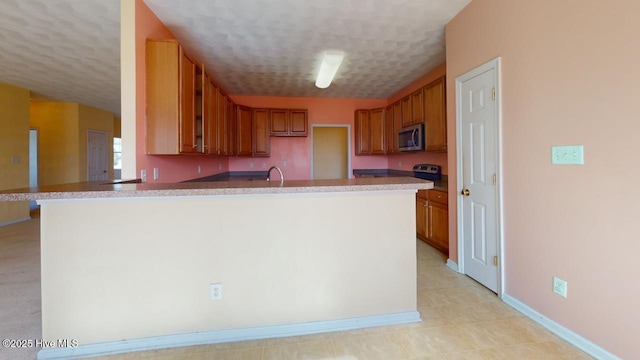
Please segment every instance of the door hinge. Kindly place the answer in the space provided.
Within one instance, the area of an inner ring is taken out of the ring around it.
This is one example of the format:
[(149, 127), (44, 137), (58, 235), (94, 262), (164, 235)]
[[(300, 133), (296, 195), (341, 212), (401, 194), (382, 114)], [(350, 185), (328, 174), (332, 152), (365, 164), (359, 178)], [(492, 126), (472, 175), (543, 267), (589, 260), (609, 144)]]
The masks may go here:
[(496, 266), (497, 267), (499, 263), (498, 262), (498, 257), (496, 256), (494, 256), (493, 260), (494, 266)]
[(497, 174), (494, 174), (493, 177), (493, 185), (495, 186), (497, 183)]
[(492, 88), (492, 100), (494, 100), (495, 102), (496, 98), (496, 89), (494, 88)]

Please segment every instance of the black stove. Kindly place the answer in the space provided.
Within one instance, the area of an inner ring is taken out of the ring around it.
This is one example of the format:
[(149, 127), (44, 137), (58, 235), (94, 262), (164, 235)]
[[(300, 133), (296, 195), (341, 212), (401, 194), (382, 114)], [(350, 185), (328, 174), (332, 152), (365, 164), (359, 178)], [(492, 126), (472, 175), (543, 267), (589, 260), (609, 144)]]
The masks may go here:
[(414, 177), (434, 181), (441, 180), (441, 166), (437, 165), (429, 164), (416, 164), (413, 168)]

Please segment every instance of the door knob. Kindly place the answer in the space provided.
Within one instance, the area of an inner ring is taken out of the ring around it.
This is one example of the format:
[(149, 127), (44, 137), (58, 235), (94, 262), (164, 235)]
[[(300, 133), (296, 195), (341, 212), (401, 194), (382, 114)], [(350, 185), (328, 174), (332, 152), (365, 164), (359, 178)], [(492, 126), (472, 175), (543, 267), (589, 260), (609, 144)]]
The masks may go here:
[(470, 190), (466, 189), (463, 189), (461, 192), (462, 195), (466, 196), (470, 196), (471, 192), (470, 194)]

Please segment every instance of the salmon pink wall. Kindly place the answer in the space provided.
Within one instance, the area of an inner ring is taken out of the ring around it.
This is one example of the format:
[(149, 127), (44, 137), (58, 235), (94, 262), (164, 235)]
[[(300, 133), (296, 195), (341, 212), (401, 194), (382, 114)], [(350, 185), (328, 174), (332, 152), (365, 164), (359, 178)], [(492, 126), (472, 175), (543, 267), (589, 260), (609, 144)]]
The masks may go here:
[[(443, 174), (448, 174), (447, 153), (418, 152), (414, 153), (391, 155), (388, 158), (388, 167), (391, 169), (411, 171), (414, 164), (425, 163), (441, 165)], [(446, 75), (446, 65), (442, 64), (392, 96), (388, 101), (389, 105), (440, 77)]]
[[(156, 156), (146, 155), (146, 145), (145, 141), (146, 127), (146, 90), (145, 86), (146, 76), (145, 68), (146, 39), (175, 39), (173, 35), (148, 7), (142, 0), (136, 0), (135, 18), (136, 22), (136, 140), (136, 172), (139, 177), (141, 169), (146, 169), (148, 182), (174, 182), (206, 176), (228, 171), (228, 161), (225, 157), (209, 156)], [(159, 168), (160, 179), (155, 181), (152, 176), (154, 168)], [(201, 168), (201, 173), (197, 172), (199, 164)]]
[[(503, 60), (501, 72), (504, 240), (505, 293), (620, 358), (637, 358), (640, 353), (640, 309), (639, 263), (636, 257), (640, 250), (638, 227), (639, 204), (635, 197), (640, 171), (638, 164), (638, 144), (640, 104), (640, 49), (638, 45), (640, 2), (623, 0), (602, 1), (596, 0), (548, 0), (526, 1), (498, 0), (474, 0), (446, 26), (449, 161), (455, 164), (455, 78), (498, 56)], [(584, 165), (551, 165), (551, 146), (584, 144)], [(568, 298), (563, 298), (551, 292), (553, 275), (568, 281)], [(455, 234), (457, 188), (450, 186), (450, 231)], [(453, 165), (448, 171), (454, 185), (457, 170)]]
[[(386, 156), (355, 156), (354, 113), (356, 109), (370, 109), (384, 107), (388, 101), (381, 99), (347, 99), (325, 98), (303, 98), (230, 95), (237, 104), (258, 108), (302, 108), (308, 110), (310, 136), (305, 137), (287, 138), (271, 137), (271, 156), (267, 158), (233, 157), (229, 159), (229, 171), (258, 171), (263, 170), (263, 164), (267, 168), (273, 165), (281, 166), (286, 179), (310, 179), (311, 169), (311, 124), (343, 124), (350, 125), (351, 133), (351, 143), (350, 150), (352, 169), (373, 168), (386, 169), (388, 165)], [(287, 161), (287, 166), (283, 167), (283, 161)], [(249, 167), (252, 162), (254, 164), (253, 168)]]

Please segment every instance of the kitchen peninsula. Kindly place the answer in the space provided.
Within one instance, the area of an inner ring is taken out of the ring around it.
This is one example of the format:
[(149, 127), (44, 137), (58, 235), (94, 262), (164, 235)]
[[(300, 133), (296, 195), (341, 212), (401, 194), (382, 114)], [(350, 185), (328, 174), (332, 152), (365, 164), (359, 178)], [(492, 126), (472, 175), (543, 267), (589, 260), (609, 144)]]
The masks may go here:
[[(38, 200), (41, 207), (42, 332), (44, 340), (77, 339), (80, 347), (42, 349), (38, 358), (67, 358), (169, 347), (296, 335), (419, 321), (417, 309), (415, 229), (415, 195), (417, 190), (433, 188), (432, 182), (406, 177), (333, 180), (286, 181), (282, 187), (279, 182), (254, 181), (198, 182), (171, 184), (110, 184), (84, 183), (0, 192), (0, 201)], [(222, 284), (221, 299), (212, 300), (211, 284)]]

